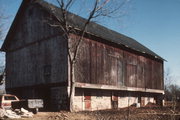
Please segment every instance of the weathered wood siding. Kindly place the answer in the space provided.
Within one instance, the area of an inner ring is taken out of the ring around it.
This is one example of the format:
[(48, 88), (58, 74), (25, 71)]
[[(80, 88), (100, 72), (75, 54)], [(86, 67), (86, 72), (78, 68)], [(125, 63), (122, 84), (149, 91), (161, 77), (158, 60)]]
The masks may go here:
[(16, 27), (12, 36), (11, 44), (9, 46), (8, 51), (6, 55), (6, 72), (7, 76), (6, 85), (7, 88), (21, 87), (52, 83), (67, 82), (67, 40), (60, 36), (58, 30), (48, 25), (47, 19), (49, 16), (44, 10), (38, 7), (30, 5), (21, 15), (21, 23), (16, 23)]
[[(161, 62), (156, 61), (143, 56), (138, 55), (124, 50), (119, 48), (113, 47), (109, 45), (88, 39), (86, 37), (81, 43), (80, 50), (79, 50), (77, 59), (75, 67), (75, 81), (84, 83), (101, 84), (118, 86), (135, 87), (140, 88), (161, 89), (163, 89), (163, 63)], [(72, 39), (76, 39), (75, 36), (72, 35)], [(73, 44), (73, 40), (71, 44)]]

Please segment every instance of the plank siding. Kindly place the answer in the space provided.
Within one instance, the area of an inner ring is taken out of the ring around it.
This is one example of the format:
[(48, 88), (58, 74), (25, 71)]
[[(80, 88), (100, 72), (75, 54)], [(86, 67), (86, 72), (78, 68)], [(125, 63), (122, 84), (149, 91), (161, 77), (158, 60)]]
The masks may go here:
[(97, 81), (96, 83), (97, 79), (96, 81), (97, 75), (97, 70), (96, 72), (97, 68), (96, 70), (97, 66), (96, 60), (97, 58), (97, 47), (95, 43), (91, 42), (91, 50), (90, 48), (91, 58), (90, 60), (91, 64), (91, 81), (90, 79), (91, 83), (95, 83), (96, 85)]
[[(109, 45), (105, 44), (86, 38), (85, 37), (81, 44), (82, 46), (79, 51), (78, 59), (75, 70), (77, 74), (79, 75), (75, 74), (75, 79), (77, 82), (88, 83), (106, 85), (120, 86), (135, 87), (140, 88), (159, 89), (163, 89), (163, 85), (162, 80), (163, 82), (162, 69), (162, 63), (145, 57), (144, 56), (140, 56), (124, 50), (120, 48), (115, 48)], [(71, 41), (71, 44), (73, 44), (73, 41)], [(78, 73), (78, 70), (82, 70), (80, 71)]]
[(40, 8), (36, 7), (37, 6), (30, 5), (26, 10), (22, 16), (20, 21), (17, 24), (17, 26), (15, 30), (14, 28), (14, 32), (12, 35), (12, 39), (14, 39), (10, 41), (12, 42), (9, 46), (8, 50), (13, 50), (19, 48), (24, 47), (29, 44), (38, 41), (36, 40), (41, 40), (46, 39), (49, 37), (54, 36), (59, 34), (59, 30), (57, 28), (53, 27), (48, 24), (49, 20), (46, 18), (51, 16), (46, 12)]
[[(22, 17), (21, 23), (18, 23), (16, 27), (12, 42), (9, 46), (9, 50), (6, 54), (6, 75), (7, 73), (6, 87), (9, 88), (31, 86), (42, 84), (55, 83), (63, 82), (67, 81), (67, 65), (68, 67), (67, 58), (67, 40), (66, 40), (58, 34), (58, 30), (48, 25), (45, 18), (49, 15), (41, 9), (37, 7), (33, 6), (28, 6), (28, 7)], [(45, 68), (48, 73), (45, 73)]]
[(142, 56), (139, 56), (138, 61), (137, 75), (137, 87), (141, 88), (145, 87), (145, 60), (146, 58)]

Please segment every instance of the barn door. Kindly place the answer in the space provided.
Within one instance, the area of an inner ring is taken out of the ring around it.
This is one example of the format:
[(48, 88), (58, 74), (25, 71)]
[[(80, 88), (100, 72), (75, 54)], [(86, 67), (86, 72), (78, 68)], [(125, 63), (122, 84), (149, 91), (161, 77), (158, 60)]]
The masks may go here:
[(91, 108), (91, 95), (90, 91), (85, 91), (84, 94), (84, 98), (85, 110), (90, 110)]
[(111, 98), (112, 109), (117, 109), (118, 107), (118, 93), (116, 92), (112, 92), (112, 100)]

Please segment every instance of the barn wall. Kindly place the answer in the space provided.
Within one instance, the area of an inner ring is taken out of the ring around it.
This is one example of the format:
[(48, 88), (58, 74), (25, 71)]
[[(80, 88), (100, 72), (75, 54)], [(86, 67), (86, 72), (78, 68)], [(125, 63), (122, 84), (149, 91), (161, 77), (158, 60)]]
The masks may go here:
[(16, 20), (16, 25), (13, 30), (13, 32), (11, 36), (11, 44), (9, 44), (7, 49), (10, 51), (11, 50), (15, 50), (26, 46), (35, 42), (40, 41), (44, 39), (47, 39), (51, 37), (59, 35), (60, 30), (57, 29), (57, 27), (52, 27), (51, 24), (54, 25), (52, 24), (50, 18), (52, 17), (45, 11), (40, 7), (36, 5), (30, 4), (32, 5), (28, 5), (24, 12), (22, 13), (21, 14), (20, 20)]
[(67, 82), (67, 41), (62, 37), (57, 35), (58, 30), (48, 25), (46, 19), (45, 19), (48, 15), (40, 8), (29, 6), (26, 10), (22, 17), (21, 23), (18, 23), (16, 27), (14, 36), (13, 37), (12, 42), (9, 46), (8, 51), (6, 55), (6, 76), (7, 74), (6, 87), (9, 88), (18, 87), (31, 86), (41, 84)]
[(34, 85), (43, 84), (53, 83), (64, 82), (67, 80), (67, 64), (66, 49), (63, 44), (63, 41), (61, 37), (55, 37), (43, 42), (34, 44), (25, 48), (12, 52), (8, 52), (6, 55), (6, 72), (7, 76), (6, 85), (7, 88), (16, 87), (30, 86)]
[(62, 110), (66, 110), (70, 109), (68, 108), (69, 102), (68, 104), (69, 99), (68, 101), (67, 87), (53, 87), (52, 89), (51, 87), (51, 92), (50, 101), (51, 107), (50, 105), (51, 109), (51, 110), (56, 111)]
[[(140, 88), (159, 89), (163, 89), (163, 66), (162, 62), (156, 61), (140, 55), (138, 55), (122, 49), (113, 47), (107, 44), (104, 44), (87, 38), (82, 41), (80, 45), (81, 45), (77, 56), (77, 61), (75, 67), (75, 78), (77, 82), (85, 83), (98, 84), (110, 85), (117, 86), (136, 87)], [(73, 35), (72, 34), (72, 39), (71, 44), (75, 44), (76, 43), (73, 39), (78, 39)]]

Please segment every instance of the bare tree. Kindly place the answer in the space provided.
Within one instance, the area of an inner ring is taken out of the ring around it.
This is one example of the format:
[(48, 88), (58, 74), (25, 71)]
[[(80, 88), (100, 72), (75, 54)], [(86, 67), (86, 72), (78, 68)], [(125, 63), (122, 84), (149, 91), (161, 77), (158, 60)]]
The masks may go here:
[[(70, 104), (70, 111), (73, 111), (73, 101), (75, 90), (75, 76), (74, 78), (75, 72), (75, 65), (77, 57), (80, 47), (82, 41), (86, 32), (86, 29), (89, 24), (92, 20), (97, 20), (97, 18), (103, 17), (118, 17), (120, 16), (119, 13), (122, 14), (121, 8), (129, 1), (127, 0), (96, 0), (88, 1), (91, 3), (91, 7), (88, 8), (88, 12), (86, 14), (86, 20), (83, 24), (83, 26), (79, 32), (78, 30), (78, 33), (76, 28), (74, 28), (68, 24), (68, 13), (71, 7), (76, 6), (77, 1), (75, 0), (56, 0), (60, 9), (61, 9), (61, 18), (59, 18), (55, 16), (58, 22), (56, 25), (52, 25), (51, 23), (51, 26), (55, 26), (60, 28), (64, 32), (64, 36), (68, 41), (68, 43), (70, 43), (71, 39), (70, 34), (78, 34), (78, 36), (76, 39), (76, 44), (71, 45), (73, 44), (68, 44), (68, 59), (70, 67), (69, 76), (71, 77), (69, 78), (70, 84), (70, 92), (69, 96)], [(86, 8), (82, 9), (85, 10)], [(82, 3), (83, 0), (81, 0)]]
[[(7, 16), (6, 18), (2, 11), (2, 9), (0, 9), (0, 40), (3, 40), (4, 35), (3, 37), (4, 31), (4, 25), (5, 21), (7, 18)], [(4, 65), (0, 60), (0, 73), (1, 75), (4, 71)], [(1, 51), (0, 54), (3, 54)]]
[(0, 39), (2, 39), (2, 35), (3, 29), (2, 31), (3, 26), (2, 21), (2, 13), (0, 11)]
[(0, 11), (0, 40), (4, 39), (3, 38), (3, 35), (4, 31), (3, 33), (4, 29), (3, 30), (4, 27), (4, 23), (7, 18), (8, 17), (5, 17), (1, 9)]
[(178, 100), (179, 102), (180, 94), (180, 87), (178, 85), (174, 84), (174, 77), (171, 73), (171, 70), (168, 68), (167, 68), (164, 75), (165, 87), (165, 98), (166, 102), (169, 101), (171, 106), (172, 115), (171, 116), (171, 120), (175, 120), (176, 113), (177, 107), (180, 107), (178, 106), (177, 105)]
[(175, 83), (174, 85), (174, 77), (171, 72), (170, 68), (167, 68), (164, 73), (165, 89), (164, 87), (165, 91), (165, 99), (169, 101), (172, 101), (173, 97), (173, 96), (176, 92), (178, 87)]
[(166, 88), (166, 87), (170, 86), (173, 82), (173, 77), (172, 77), (170, 68), (167, 68), (164, 73), (164, 77), (165, 85), (165, 90)]
[[(4, 21), (8, 18), (6, 17), (5, 17), (2, 11), (2, 9), (0, 9), (0, 40), (3, 40), (4, 36), (3, 37), (4, 33)], [(0, 59), (0, 86), (1, 86), (0, 90), (1, 90), (3, 85), (4, 85), (5, 81), (5, 76), (4, 67), (5, 67), (3, 63), (5, 62), (1, 62), (4, 60)], [(0, 57), (2, 57), (3, 53), (4, 52), (0, 52)]]
[(173, 80), (172, 77), (170, 68), (167, 68), (164, 73), (164, 78), (165, 86), (164, 84), (165, 96), (165, 100), (167, 101), (168, 100), (170, 96), (169, 87), (171, 85)]

